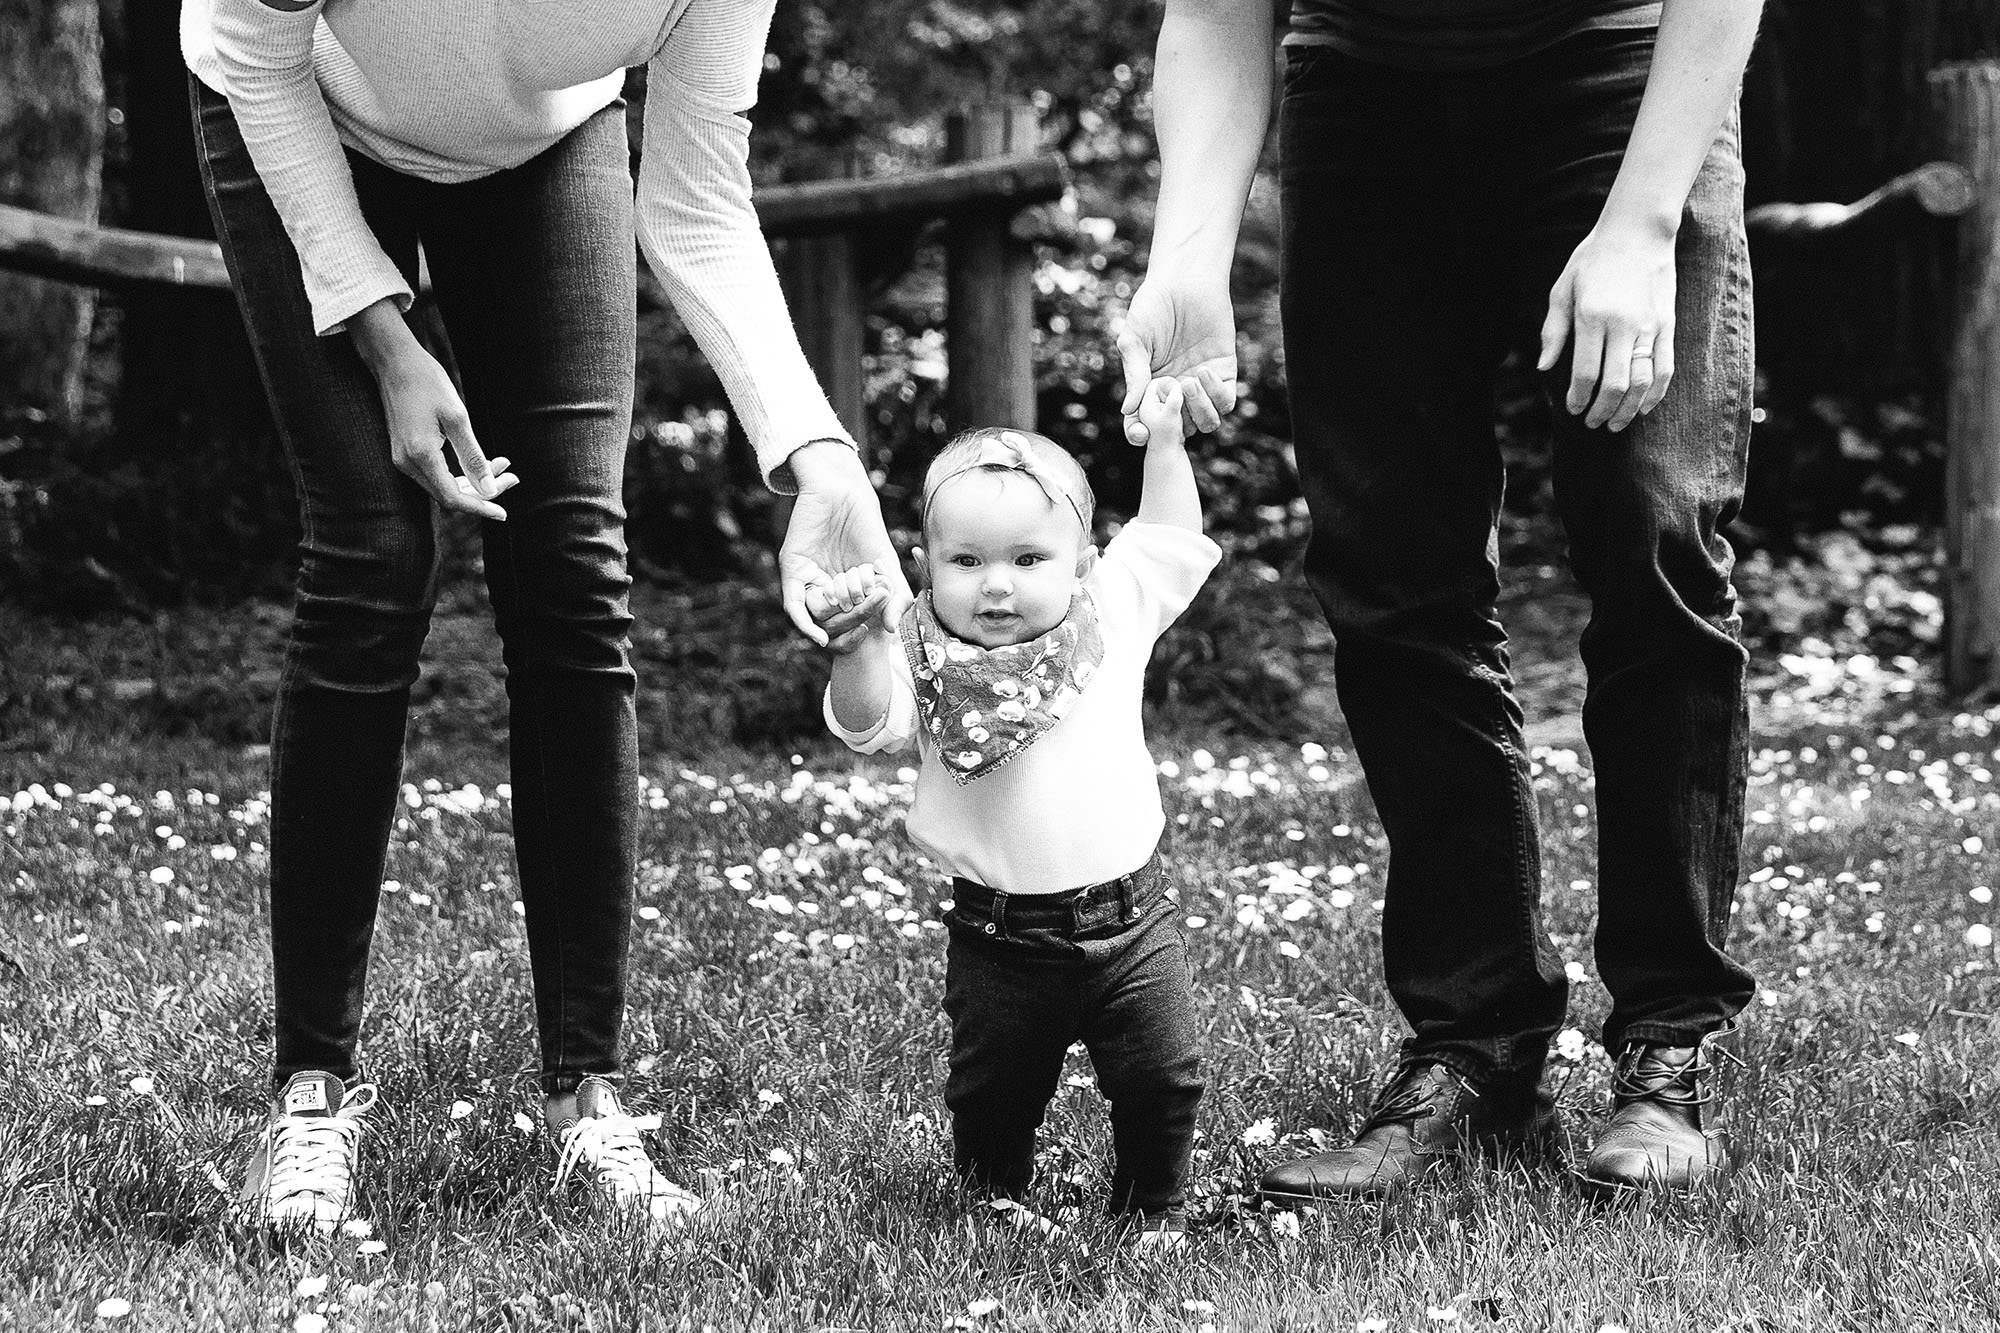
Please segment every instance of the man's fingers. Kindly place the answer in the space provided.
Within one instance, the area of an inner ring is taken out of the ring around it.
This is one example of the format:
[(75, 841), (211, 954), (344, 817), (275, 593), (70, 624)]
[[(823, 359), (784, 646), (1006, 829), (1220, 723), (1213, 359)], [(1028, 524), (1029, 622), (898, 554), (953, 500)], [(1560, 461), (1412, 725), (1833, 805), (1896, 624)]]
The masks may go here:
[(1565, 397), (1565, 408), (1573, 415), (1580, 415), (1589, 407), (1601, 374), (1605, 348), (1603, 327), (1593, 322), (1579, 321), (1573, 330), (1574, 344), (1570, 381)]
[(1183, 416), (1192, 426), (1195, 433), (1208, 433), (1218, 429), (1222, 418), (1198, 379), (1193, 376), (1183, 376), (1178, 380), (1183, 400)]
[(1537, 363), (1538, 370), (1546, 372), (1556, 364), (1568, 340), (1572, 319), (1572, 297), (1573, 285), (1569, 273), (1565, 272), (1551, 290), (1549, 307), (1540, 330), (1540, 351)]
[(1654, 353), (1653, 379), (1639, 405), (1638, 411), (1641, 416), (1652, 412), (1664, 398), (1674, 376), (1674, 330), (1671, 323), (1661, 329), (1655, 338), (1653, 347)]
[[(1150, 355), (1138, 337), (1128, 329), (1117, 336), (1116, 345), (1121, 359), (1124, 387), (1121, 403), (1121, 413), (1128, 418), (1137, 410), (1140, 401), (1152, 377)], [(1142, 439), (1132, 443), (1143, 443)]]
[(1212, 365), (1202, 365), (1196, 369), (1196, 377), (1199, 389), (1213, 405), (1219, 415), (1225, 415), (1234, 410), (1237, 398), (1236, 383), (1232, 380), (1226, 382)]

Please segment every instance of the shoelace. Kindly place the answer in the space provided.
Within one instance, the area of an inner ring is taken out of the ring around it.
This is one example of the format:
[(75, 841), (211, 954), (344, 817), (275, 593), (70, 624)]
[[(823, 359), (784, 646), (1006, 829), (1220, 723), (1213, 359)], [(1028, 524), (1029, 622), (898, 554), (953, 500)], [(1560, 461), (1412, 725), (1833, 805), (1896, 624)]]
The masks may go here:
[(1672, 1066), (1651, 1057), (1646, 1046), (1633, 1046), (1622, 1055), (1614, 1071), (1612, 1091), (1615, 1103), (1621, 1105), (1628, 1101), (1646, 1099), (1684, 1108), (1700, 1108), (1714, 1101), (1718, 1094), (1703, 1085), (1703, 1076), (1712, 1070), (1703, 1048), (1698, 1047), (1694, 1056), (1681, 1066)]
[(350, 1092), (347, 1104), (332, 1116), (283, 1115), (271, 1123), (266, 1199), (275, 1202), (301, 1194), (316, 1194), (343, 1205), (351, 1186), (356, 1143), (363, 1127), (361, 1118), (375, 1105), (374, 1085), (364, 1083)]
[[(1384, 1125), (1396, 1123), (1412, 1123), (1430, 1114), (1436, 1093), (1435, 1086), (1430, 1080), (1417, 1076), (1429, 1062), (1416, 1062), (1402, 1066), (1378, 1099), (1362, 1129), (1362, 1133)], [(1445, 1066), (1444, 1074), (1457, 1080), (1467, 1093), (1476, 1098), (1479, 1094), (1476, 1088)]]
[(658, 1129), (661, 1122), (658, 1114), (639, 1117), (617, 1112), (579, 1120), (561, 1133), (562, 1149), (557, 1165), (556, 1184), (559, 1188), (581, 1164), (618, 1200), (636, 1199), (648, 1202), (658, 1197), (681, 1203), (696, 1198), (659, 1174), (644, 1148), (639, 1133)]

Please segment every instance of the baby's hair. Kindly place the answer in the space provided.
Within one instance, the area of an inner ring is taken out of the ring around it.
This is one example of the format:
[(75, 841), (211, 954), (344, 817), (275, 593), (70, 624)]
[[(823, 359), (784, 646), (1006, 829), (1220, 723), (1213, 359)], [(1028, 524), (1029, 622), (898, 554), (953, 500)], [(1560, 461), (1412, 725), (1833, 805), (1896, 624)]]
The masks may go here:
[(1095, 498), (1083, 468), (1067, 450), (1039, 433), (1011, 428), (985, 427), (964, 431), (936, 455), (925, 474), (921, 509), (925, 540), (929, 540), (928, 522), (936, 492), (946, 480), (973, 470), (1002, 475), (1020, 469), (1001, 462), (980, 463), (990, 444), (1002, 443), (1005, 436), (1020, 440), (1048, 481), (1061, 489), (1081, 522), (1086, 542), (1091, 537)]

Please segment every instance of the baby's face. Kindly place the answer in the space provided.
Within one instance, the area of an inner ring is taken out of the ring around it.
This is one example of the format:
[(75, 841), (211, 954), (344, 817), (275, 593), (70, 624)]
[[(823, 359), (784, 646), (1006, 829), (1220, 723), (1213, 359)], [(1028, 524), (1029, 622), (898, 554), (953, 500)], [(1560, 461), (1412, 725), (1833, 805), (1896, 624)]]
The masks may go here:
[(1052, 502), (1030, 478), (1005, 472), (964, 476), (942, 489), (932, 504), (924, 559), (934, 607), (941, 624), (955, 636), (985, 649), (1021, 643), (1043, 635), (1062, 621), (1077, 590), (1086, 536), (1070, 508)]

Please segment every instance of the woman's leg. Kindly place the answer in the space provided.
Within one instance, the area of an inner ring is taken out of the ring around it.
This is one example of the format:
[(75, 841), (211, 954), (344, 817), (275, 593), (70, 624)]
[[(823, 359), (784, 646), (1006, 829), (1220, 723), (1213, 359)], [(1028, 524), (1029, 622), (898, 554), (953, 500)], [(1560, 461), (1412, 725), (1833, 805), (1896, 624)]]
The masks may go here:
[[(345, 335), (315, 336), (296, 254), (255, 171), (225, 98), (192, 82), (197, 143), (214, 221), (279, 430), (294, 468), (304, 522), (298, 597), (279, 690), (272, 746), (271, 898), (278, 1086), (306, 1069), (353, 1080), (367, 958), (399, 782), (406, 712), (434, 597), (432, 514), (426, 493), (394, 469), (378, 386)], [(416, 242), (405, 177), (354, 158), (357, 187), (370, 223), (397, 264), (414, 277)]]
[(515, 837), (534, 979), (547, 1095), (567, 1094), (587, 1076), (617, 1073), (634, 858), (637, 769), (622, 479), (632, 408), (635, 330), (635, 269), (631, 187), (622, 104), (608, 107), (530, 163), (477, 181), (427, 191), (420, 228), (475, 430), (486, 453), (511, 458), (520, 484), (501, 499), (509, 520), (484, 526), (486, 570), (508, 667)]

